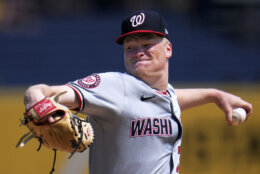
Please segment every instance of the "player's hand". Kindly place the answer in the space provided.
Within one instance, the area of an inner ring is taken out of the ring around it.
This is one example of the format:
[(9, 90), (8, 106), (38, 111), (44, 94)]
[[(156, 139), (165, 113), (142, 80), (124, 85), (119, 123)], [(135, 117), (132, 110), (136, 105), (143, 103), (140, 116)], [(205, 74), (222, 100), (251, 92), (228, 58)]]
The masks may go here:
[(34, 105), (41, 100), (46, 97), (43, 93), (40, 88), (30, 87), (30, 89), (29, 87), (25, 93), (24, 97), (24, 101), (25, 109), (27, 110), (33, 106)]
[(245, 109), (247, 113), (247, 117), (252, 114), (253, 108), (252, 110), (252, 105), (246, 101), (237, 96), (231, 94), (223, 91), (219, 91), (216, 97), (216, 103), (220, 109), (222, 109), (225, 114), (228, 125), (232, 125), (232, 110), (236, 108), (243, 108)]

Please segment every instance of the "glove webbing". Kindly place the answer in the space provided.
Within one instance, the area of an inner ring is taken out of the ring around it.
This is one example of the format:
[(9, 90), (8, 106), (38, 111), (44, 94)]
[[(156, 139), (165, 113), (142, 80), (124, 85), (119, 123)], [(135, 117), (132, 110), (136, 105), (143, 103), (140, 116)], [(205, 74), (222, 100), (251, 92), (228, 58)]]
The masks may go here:
[[(74, 115), (73, 115), (72, 119), (75, 124), (73, 125), (78, 125), (78, 129), (80, 133), (80, 138), (78, 143), (74, 150), (68, 158), (69, 159), (72, 157), (80, 146), (81, 142), (82, 144), (83, 136), (83, 131), (82, 124), (83, 120), (80, 119)], [(76, 122), (77, 120), (77, 124)]]

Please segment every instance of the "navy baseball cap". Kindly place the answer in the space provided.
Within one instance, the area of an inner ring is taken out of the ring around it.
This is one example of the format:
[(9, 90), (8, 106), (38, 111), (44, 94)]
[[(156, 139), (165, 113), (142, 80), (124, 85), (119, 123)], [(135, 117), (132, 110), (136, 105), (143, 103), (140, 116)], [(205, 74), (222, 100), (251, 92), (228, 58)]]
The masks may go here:
[(162, 36), (168, 38), (168, 32), (166, 24), (164, 20), (160, 14), (158, 12), (154, 11), (140, 10), (130, 15), (130, 16), (123, 20), (121, 27), (121, 35), (116, 39), (116, 43), (121, 44), (123, 44), (124, 40), (128, 35), (136, 33), (154, 33)]

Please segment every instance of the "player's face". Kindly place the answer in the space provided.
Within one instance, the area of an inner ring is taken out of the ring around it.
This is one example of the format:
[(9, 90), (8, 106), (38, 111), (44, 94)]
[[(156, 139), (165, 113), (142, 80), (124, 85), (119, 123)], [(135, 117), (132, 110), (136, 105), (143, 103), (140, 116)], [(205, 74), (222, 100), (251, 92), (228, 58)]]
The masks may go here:
[(172, 53), (171, 44), (168, 40), (155, 34), (135, 34), (127, 37), (124, 42), (124, 57), (125, 65), (127, 72), (141, 79), (147, 77), (156, 77), (156, 75), (166, 73), (168, 74), (168, 60), (171, 56)]

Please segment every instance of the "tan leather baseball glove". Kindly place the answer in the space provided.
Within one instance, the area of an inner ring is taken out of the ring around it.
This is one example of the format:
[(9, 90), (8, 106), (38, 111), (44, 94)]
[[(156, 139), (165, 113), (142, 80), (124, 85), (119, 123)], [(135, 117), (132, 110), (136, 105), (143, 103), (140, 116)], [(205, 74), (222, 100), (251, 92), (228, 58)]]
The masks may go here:
[(40, 101), (30, 108), (24, 113), (24, 118), (25, 119), (21, 120), (21, 125), (26, 125), (30, 131), (23, 136), (22, 136), (16, 146), (16, 147), (20, 147), (24, 146), (27, 142), (33, 138), (38, 139), (40, 143), (51, 149), (63, 151), (71, 153), (70, 157), (76, 152), (82, 152), (86, 149), (92, 144), (94, 137), (94, 133), (90, 123), (87, 123), (86, 121), (75, 115), (66, 107), (58, 103), (59, 96), (66, 92), (62, 92), (53, 99), (51, 98), (45, 98)]

